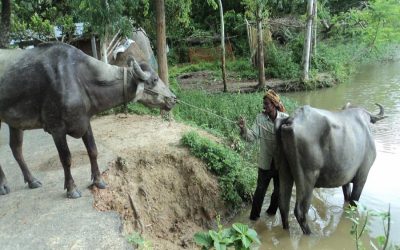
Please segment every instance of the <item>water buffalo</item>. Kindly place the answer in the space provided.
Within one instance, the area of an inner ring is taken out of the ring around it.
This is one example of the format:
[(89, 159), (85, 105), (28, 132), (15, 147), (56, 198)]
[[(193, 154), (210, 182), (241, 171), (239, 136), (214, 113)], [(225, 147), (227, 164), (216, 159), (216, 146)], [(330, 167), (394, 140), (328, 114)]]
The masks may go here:
[[(176, 104), (176, 97), (158, 76), (148, 65), (144, 64), (139, 65), (133, 58), (130, 62), (128, 68), (109, 65), (87, 55), (75, 47), (60, 43), (48, 43), (29, 50), (9, 51), (0, 51), (0, 65), (4, 67), (4, 55), (8, 56), (8, 66), (0, 70), (0, 120), (8, 124), (10, 129), (10, 146), (14, 156), (22, 171), (25, 180), (30, 188), (36, 188), (41, 186), (41, 182), (32, 176), (24, 160), (22, 153), (23, 130), (42, 128), (53, 137), (64, 170), (65, 178), (64, 187), (67, 191), (67, 198), (77, 198), (82, 195), (75, 185), (70, 169), (71, 163), (71, 156), (67, 143), (66, 134), (76, 138), (82, 138), (90, 159), (93, 184), (100, 188), (105, 188), (105, 184), (100, 175), (97, 162), (97, 150), (90, 123), (90, 119), (93, 115), (129, 101), (137, 101), (151, 107), (158, 107), (168, 111)], [(0, 194), (7, 194), (9, 190), (5, 176), (0, 165)]]
[[(288, 220), (289, 206), (294, 181), (296, 188), (296, 200), (294, 212), (296, 218), (299, 223), (304, 234), (310, 234), (311, 232), (306, 220), (306, 216), (311, 202), (313, 189), (322, 187), (327, 188), (342, 187), (345, 199), (353, 204), (359, 199), (370, 169), (376, 157), (375, 143), (369, 125), (385, 117), (383, 107), (377, 103), (380, 109), (379, 115), (374, 115), (362, 108), (352, 107), (348, 104), (340, 112), (332, 112), (307, 106), (303, 106), (296, 110), (292, 116), (283, 120), (279, 120), (275, 123), (278, 145), (278, 156), (277, 164), (279, 168), (280, 188), (280, 209), (284, 230), (289, 228)], [(351, 191), (350, 182), (354, 185)]]

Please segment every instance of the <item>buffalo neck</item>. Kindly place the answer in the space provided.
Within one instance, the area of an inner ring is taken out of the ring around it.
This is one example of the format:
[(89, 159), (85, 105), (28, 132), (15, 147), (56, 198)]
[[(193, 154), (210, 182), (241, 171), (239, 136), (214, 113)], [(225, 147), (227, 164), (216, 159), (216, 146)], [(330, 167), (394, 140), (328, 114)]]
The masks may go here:
[(89, 74), (83, 77), (89, 77), (88, 81), (82, 81), (86, 83), (84, 87), (86, 92), (88, 101), (87, 106), (89, 106), (89, 113), (92, 115), (104, 111), (122, 104), (127, 100), (131, 100), (133, 98), (134, 88), (131, 83), (133, 75), (131, 69), (127, 69), (126, 90), (127, 93), (124, 93), (124, 68), (104, 63), (93, 58), (89, 58), (85, 65), (88, 69), (85, 73)]

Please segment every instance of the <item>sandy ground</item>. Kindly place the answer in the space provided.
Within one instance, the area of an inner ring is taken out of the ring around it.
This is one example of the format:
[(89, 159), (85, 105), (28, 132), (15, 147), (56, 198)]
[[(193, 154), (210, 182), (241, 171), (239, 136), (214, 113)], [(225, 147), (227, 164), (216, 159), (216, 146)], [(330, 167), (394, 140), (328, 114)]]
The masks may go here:
[[(63, 186), (63, 172), (51, 136), (39, 130), (25, 132), (24, 155), (33, 175), (43, 182), (42, 188), (31, 190), (23, 183), (23, 178), (8, 146), (8, 130), (3, 123), (0, 140), (0, 160), (11, 188), (11, 193), (0, 197), (0, 249), (127, 249), (131, 248), (126, 239), (134, 232), (140, 232), (154, 249), (198, 249), (193, 243), (193, 233), (205, 230), (214, 222), (217, 214), (225, 215), (225, 206), (219, 197), (219, 190), (216, 178), (207, 171), (205, 164), (189, 154), (188, 150), (180, 145), (182, 135), (193, 128), (179, 123), (163, 121), (160, 117), (129, 115), (112, 115), (94, 118), (91, 122), (99, 153), (99, 165), (108, 186), (105, 190), (89, 190), (90, 178), (90, 165), (82, 140), (68, 139), (72, 156), (72, 174), (78, 187), (84, 196), (76, 200), (67, 199)], [(205, 136), (212, 136), (200, 131)]]

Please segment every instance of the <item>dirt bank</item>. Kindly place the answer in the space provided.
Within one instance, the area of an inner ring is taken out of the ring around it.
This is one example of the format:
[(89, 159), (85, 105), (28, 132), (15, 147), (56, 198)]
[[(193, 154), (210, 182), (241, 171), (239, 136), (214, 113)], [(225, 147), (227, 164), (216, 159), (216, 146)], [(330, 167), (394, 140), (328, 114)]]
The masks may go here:
[[(122, 115), (101, 117), (94, 119), (93, 126), (96, 139), (101, 141), (103, 145), (118, 153), (117, 157), (103, 174), (108, 186), (105, 190), (94, 189), (95, 202), (94, 207), (100, 211), (115, 210), (122, 216), (122, 232), (126, 237), (134, 232), (142, 232), (145, 239), (150, 241), (154, 249), (196, 249), (192, 239), (195, 232), (207, 229), (214, 222), (217, 214), (225, 215), (225, 207), (220, 198), (220, 192), (216, 178), (208, 172), (204, 163), (191, 156), (186, 148), (180, 146), (180, 139), (184, 133), (194, 128), (179, 123), (162, 121), (159, 117), (142, 116), (130, 115), (126, 117)], [(202, 132), (206, 136), (210, 136)]]

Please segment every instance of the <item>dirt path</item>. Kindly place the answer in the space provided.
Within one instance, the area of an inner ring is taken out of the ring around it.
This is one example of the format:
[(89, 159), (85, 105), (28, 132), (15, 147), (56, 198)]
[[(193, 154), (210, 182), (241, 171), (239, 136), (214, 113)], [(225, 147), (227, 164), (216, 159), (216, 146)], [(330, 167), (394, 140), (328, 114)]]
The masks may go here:
[[(182, 134), (192, 128), (179, 123), (162, 121), (159, 117), (129, 115), (128, 117), (111, 115), (92, 119), (92, 125), (99, 152), (99, 165), (108, 184), (107, 190), (93, 190), (94, 196), (87, 187), (90, 183), (90, 165), (83, 143), (79, 140), (68, 138), (73, 162), (72, 174), (78, 187), (82, 191), (83, 197), (76, 200), (66, 199), (63, 188), (64, 176), (53, 141), (49, 135), (40, 130), (26, 132), (24, 142), (24, 155), (32, 173), (44, 184), (41, 188), (30, 190), (23, 182), (23, 178), (8, 146), (8, 130), (4, 124), (1, 130), (0, 145), (0, 159), (12, 193), (0, 197), (0, 249), (131, 249), (125, 238), (134, 232), (142, 232), (146, 240), (150, 241), (154, 249), (195, 249), (191, 238), (195, 232), (203, 230), (213, 222), (216, 214), (224, 213), (224, 205), (219, 198), (219, 191), (216, 179), (208, 173), (204, 164), (195, 158), (191, 157), (186, 149), (178, 145)], [(128, 200), (131, 196), (133, 203)]]

